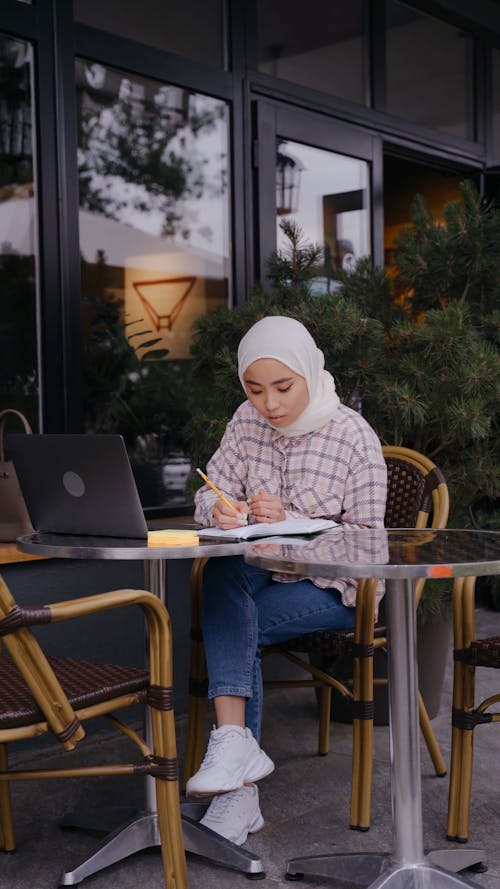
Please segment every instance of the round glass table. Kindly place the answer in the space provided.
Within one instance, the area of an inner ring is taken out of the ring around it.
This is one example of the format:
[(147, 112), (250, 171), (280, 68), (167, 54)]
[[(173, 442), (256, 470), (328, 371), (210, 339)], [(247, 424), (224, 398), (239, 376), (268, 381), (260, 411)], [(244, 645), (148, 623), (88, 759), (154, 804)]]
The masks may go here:
[(246, 561), (264, 569), (297, 575), (327, 577), (382, 578), (386, 580), (388, 628), (388, 664), (391, 747), (391, 789), (394, 845), (392, 853), (363, 853), (318, 855), (291, 859), (287, 865), (287, 879), (297, 879), (303, 875), (326, 876), (379, 889), (450, 889), (477, 884), (457, 872), (485, 860), (481, 850), (451, 848), (424, 853), (423, 839), (418, 710), (418, 688), (414, 580), (418, 578), (448, 578), (500, 573), (500, 533), (483, 531), (414, 529), (388, 530), (357, 529), (340, 526), (306, 541), (272, 542), (247, 546), (244, 555)]

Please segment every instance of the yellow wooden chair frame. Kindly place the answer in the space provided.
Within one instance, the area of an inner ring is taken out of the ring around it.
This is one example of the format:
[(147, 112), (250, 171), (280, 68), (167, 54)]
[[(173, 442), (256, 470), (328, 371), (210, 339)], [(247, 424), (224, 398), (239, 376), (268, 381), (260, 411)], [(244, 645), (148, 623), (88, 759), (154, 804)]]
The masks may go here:
[(469, 835), (473, 761), (473, 732), (477, 725), (500, 722), (500, 712), (491, 711), (491, 707), (500, 703), (500, 692), (475, 704), (475, 680), (477, 667), (500, 668), (500, 637), (477, 640), (475, 622), (475, 577), (455, 578), (453, 593), (454, 649), (454, 667), (452, 713), (452, 738), (447, 828), (447, 838), (452, 841), (466, 843)]
[[(15, 842), (9, 786), (14, 781), (106, 775), (152, 775), (155, 780), (164, 874), (167, 889), (187, 889), (188, 885), (181, 821), (173, 703), (171, 630), (168, 612), (158, 598), (148, 591), (124, 589), (33, 608), (18, 606), (4, 581), (0, 576), (0, 635), (8, 654), (0, 658), (2, 677), (0, 692), (0, 847), (12, 852)], [(99, 665), (68, 659), (46, 657), (29, 627), (35, 624), (53, 623), (134, 605), (142, 609), (147, 623), (149, 638), (149, 670)], [(58, 769), (15, 770), (8, 769), (7, 744), (51, 733), (60, 741), (64, 751), (71, 752), (85, 736), (83, 724), (90, 719), (103, 716), (137, 745), (142, 756), (141, 762), (82, 766), (64, 765)], [(139, 734), (111, 713), (139, 703), (146, 704), (150, 709), (152, 732), (151, 748)], [(88, 680), (83, 690), (78, 687), (84, 673)], [(65, 684), (72, 690), (67, 694)]]

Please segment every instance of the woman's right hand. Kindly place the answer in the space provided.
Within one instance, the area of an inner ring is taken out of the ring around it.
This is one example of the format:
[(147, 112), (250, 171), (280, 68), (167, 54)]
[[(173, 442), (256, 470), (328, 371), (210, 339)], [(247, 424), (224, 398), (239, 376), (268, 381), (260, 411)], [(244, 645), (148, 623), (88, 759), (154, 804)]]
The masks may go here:
[(234, 505), (236, 512), (219, 498), (214, 505), (212, 511), (212, 515), (215, 522), (218, 527), (224, 530), (230, 530), (247, 524), (248, 505), (245, 501), (241, 502), (235, 502)]

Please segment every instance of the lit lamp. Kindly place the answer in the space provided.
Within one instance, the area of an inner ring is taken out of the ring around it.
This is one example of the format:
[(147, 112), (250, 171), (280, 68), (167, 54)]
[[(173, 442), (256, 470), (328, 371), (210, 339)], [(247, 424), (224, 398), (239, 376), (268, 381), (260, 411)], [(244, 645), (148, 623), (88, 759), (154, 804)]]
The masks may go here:
[(281, 148), (277, 150), (276, 163), (276, 205), (277, 215), (281, 216), (296, 212), (299, 204), (299, 190), (301, 173), (303, 169), (303, 163)]

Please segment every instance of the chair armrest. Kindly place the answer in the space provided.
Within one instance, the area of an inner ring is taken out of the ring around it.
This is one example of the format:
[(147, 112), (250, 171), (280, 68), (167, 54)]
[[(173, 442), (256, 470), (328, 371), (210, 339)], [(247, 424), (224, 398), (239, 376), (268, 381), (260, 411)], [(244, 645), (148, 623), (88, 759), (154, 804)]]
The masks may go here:
[(44, 606), (50, 611), (50, 622), (54, 623), (134, 605), (142, 608), (147, 623), (149, 643), (149, 665), (151, 684), (171, 688), (173, 680), (170, 619), (167, 609), (157, 596), (147, 590), (120, 589), (117, 590), (51, 604)]

